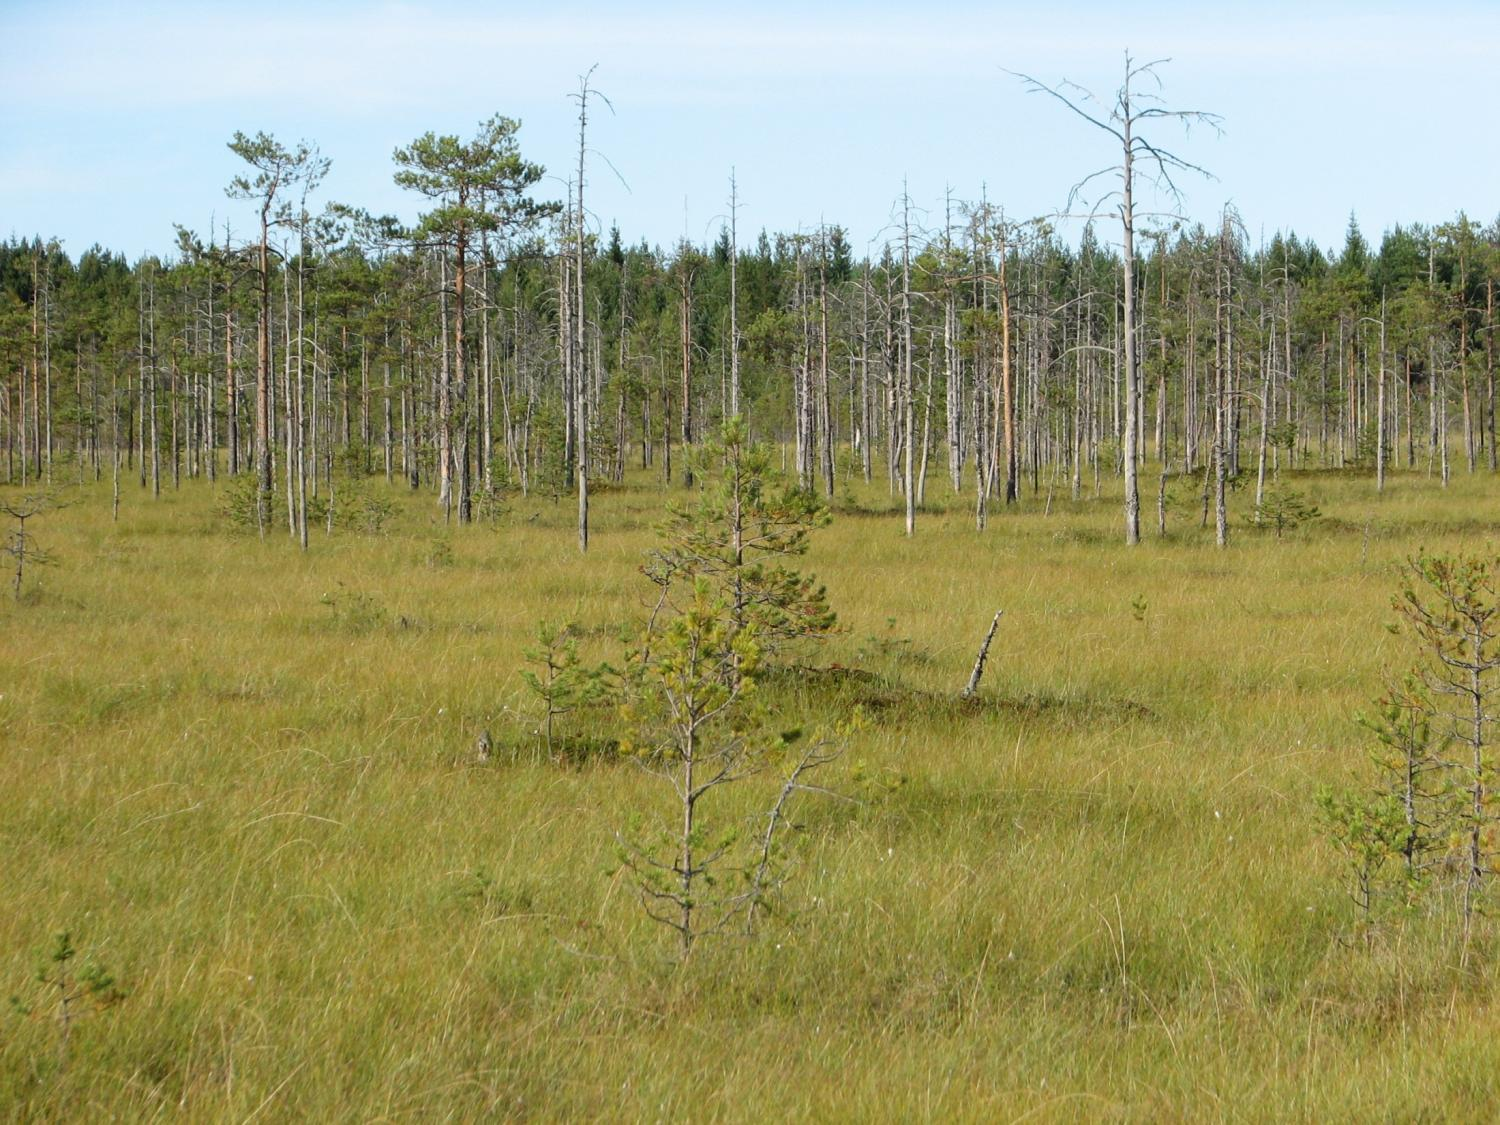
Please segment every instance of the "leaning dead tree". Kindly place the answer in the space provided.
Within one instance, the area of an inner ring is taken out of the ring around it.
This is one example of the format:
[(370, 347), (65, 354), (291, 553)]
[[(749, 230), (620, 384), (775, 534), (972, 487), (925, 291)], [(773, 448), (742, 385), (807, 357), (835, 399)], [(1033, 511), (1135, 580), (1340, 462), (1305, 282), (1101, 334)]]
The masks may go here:
[(1070, 189), (1067, 209), (1070, 213), (1091, 180), (1113, 173), (1121, 186), (1093, 203), (1090, 218), (1106, 200), (1117, 199), (1122, 231), (1124, 400), (1123, 466), (1125, 481), (1124, 505), (1126, 544), (1135, 545), (1140, 541), (1140, 502), (1138, 476), (1141, 427), (1141, 387), (1135, 269), (1136, 189), (1138, 164), (1144, 166), (1147, 180), (1176, 204), (1182, 199), (1172, 173), (1190, 171), (1211, 178), (1211, 173), (1152, 142), (1140, 133), (1142, 128), (1157, 119), (1176, 119), (1187, 129), (1193, 124), (1206, 124), (1218, 131), (1222, 118), (1217, 114), (1193, 110), (1168, 110), (1156, 94), (1139, 91), (1144, 80), (1162, 86), (1155, 68), (1170, 59), (1158, 59), (1140, 65), (1126, 52), (1124, 80), (1108, 107), (1089, 91), (1066, 80), (1053, 87), (1025, 74), (1012, 71), (1032, 92), (1041, 92), (1056, 99), (1085, 121), (1111, 135), (1121, 145), (1122, 161), (1089, 174)]
[(961, 698), (968, 699), (976, 694), (985, 669), (989, 650), (1003, 614), (1003, 610), (997, 610), (981, 646), (967, 683), (961, 694)]

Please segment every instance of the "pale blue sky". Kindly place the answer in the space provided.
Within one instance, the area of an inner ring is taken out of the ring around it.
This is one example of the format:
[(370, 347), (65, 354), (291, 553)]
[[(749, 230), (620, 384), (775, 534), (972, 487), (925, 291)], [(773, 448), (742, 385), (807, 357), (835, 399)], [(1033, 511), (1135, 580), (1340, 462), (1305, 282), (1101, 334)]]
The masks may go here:
[(1500, 3), (1259, 3), (893, 4), (542, 4), (413, 2), (89, 3), (0, 0), (0, 40), (8, 45), (0, 80), (0, 235), (58, 235), (75, 255), (95, 241), (132, 255), (171, 248), (173, 222), (204, 231), (213, 217), (248, 230), (249, 207), (222, 194), (238, 163), (224, 143), (236, 128), (316, 141), (333, 162), (325, 197), (414, 218), (417, 202), (392, 186), (390, 151), (428, 129), (464, 134), (496, 111), (522, 119), (522, 152), (548, 167), (555, 196), (574, 157), (576, 76), (597, 61), (596, 84), (616, 106), (595, 116), (590, 139), (630, 186), (595, 159), (588, 203), (600, 226), (617, 220), (628, 239), (711, 238), (726, 207), (730, 166), (738, 168), (743, 236), (838, 221), (860, 246), (881, 235), (905, 179), (929, 226), (942, 223), (944, 191), (975, 199), (983, 187), (1016, 218), (1060, 209), (1074, 180), (1116, 159), (1108, 139), (1042, 97), (1026, 94), (1004, 68), (1079, 82), (1106, 96), (1118, 83), (1124, 50), (1174, 59), (1162, 69), (1169, 104), (1222, 113), (1225, 133), (1165, 138), (1218, 175), (1217, 181), (1185, 180), (1188, 214), (1208, 220), (1227, 199), (1238, 207), (1253, 238), (1288, 226), (1325, 244), (1340, 242), (1351, 209), (1372, 239), (1393, 222), (1444, 221), (1461, 209), (1486, 222), (1500, 212), (1494, 123)]

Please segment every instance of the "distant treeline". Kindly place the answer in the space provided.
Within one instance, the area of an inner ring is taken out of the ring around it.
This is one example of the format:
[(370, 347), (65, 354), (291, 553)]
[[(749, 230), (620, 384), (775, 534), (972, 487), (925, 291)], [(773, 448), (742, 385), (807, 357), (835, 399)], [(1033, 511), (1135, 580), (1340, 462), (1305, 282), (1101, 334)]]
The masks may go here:
[[(901, 226), (876, 257), (858, 257), (837, 225), (734, 242), (728, 225), (711, 245), (629, 245), (618, 230), (580, 237), (571, 208), (532, 206), (522, 222), (471, 222), (465, 245), (338, 208), (315, 217), (271, 201), (262, 259), (260, 231), (179, 232), (175, 254), (134, 261), (96, 246), (73, 259), (50, 240), (0, 244), (0, 433), (8, 482), (121, 471), (158, 490), (192, 477), (251, 472), (263, 460), (294, 507), (293, 474), (315, 495), (341, 472), (380, 474), (436, 491), (461, 520), (486, 491), (570, 489), (580, 461), (592, 480), (620, 479), (631, 465), (683, 480), (683, 453), (732, 412), (745, 415), (755, 437), (785, 442), (790, 466), (806, 485), (831, 495), (842, 476), (885, 477), (896, 492), (911, 484), (919, 507), (931, 473), (1001, 500), (1050, 486), (1079, 493), (1122, 467), (1123, 265), (1102, 224), (1071, 245), (1045, 221), (1012, 222), (991, 205), (952, 205), (940, 230)], [(1391, 228), (1373, 250), (1353, 220), (1336, 255), (1289, 234), (1252, 246), (1232, 212), (1219, 225), (1136, 232), (1141, 455), (1173, 471), (1196, 472), (1221, 441), (1231, 479), (1251, 456), (1283, 465), (1496, 468), (1495, 289), (1500, 273), (1500, 228), (1467, 220)]]

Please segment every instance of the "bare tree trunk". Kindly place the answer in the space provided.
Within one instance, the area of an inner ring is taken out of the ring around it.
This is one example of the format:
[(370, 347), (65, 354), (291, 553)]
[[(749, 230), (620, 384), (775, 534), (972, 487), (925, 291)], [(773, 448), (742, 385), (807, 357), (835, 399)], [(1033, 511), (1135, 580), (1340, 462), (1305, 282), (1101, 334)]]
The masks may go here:
[(156, 364), (154, 282), (148, 291), (148, 318), (147, 325), (149, 353), (151, 357), (149, 396), (151, 455), (151, 483), (153, 496), (159, 498), (161, 493), (160, 470), (159, 414), (157, 399), (159, 376)]
[(1495, 321), (1494, 316), (1494, 278), (1486, 278), (1485, 356), (1486, 370), (1486, 428), (1488, 459), (1488, 467), (1493, 473), (1497, 468), (1496, 431), (1496, 420), (1494, 344)]
[(1000, 362), (1002, 399), (1001, 408), (1005, 462), (1005, 503), (1009, 504), (1018, 501), (1018, 475), (1019, 467), (1015, 420), (1016, 416), (1014, 383), (1012, 371), (1011, 310), (1007, 271), (1008, 247), (1002, 217), (1001, 236), (999, 251), (999, 298), (1001, 306), (1001, 347)]
[(1257, 476), (1255, 498), (1255, 507), (1257, 515), (1263, 506), (1268, 446), (1268, 432), (1270, 423), (1271, 391), (1271, 353), (1269, 349), (1263, 357), (1263, 366), (1260, 395), (1261, 412), (1257, 454)]
[(299, 513), (296, 501), (296, 477), (297, 451), (294, 444), (297, 435), (296, 410), (299, 401), (294, 391), (293, 376), (294, 359), (300, 364), (301, 342), (292, 340), (295, 324), (292, 316), (290, 296), (290, 262), (282, 272), (282, 318), (283, 340), (282, 402), (284, 429), (284, 457), (283, 468), (286, 508), (289, 536), (298, 539)]
[[(293, 403), (289, 425), (289, 444), (295, 438), (296, 512), (296, 532), (299, 545), (304, 552), (308, 549), (307, 509), (308, 483), (305, 362), (306, 358), (305, 276), (307, 247), (304, 227), (299, 254), (297, 282), (297, 321), (296, 384), (288, 398)], [(305, 197), (301, 214), (306, 222)], [(316, 367), (313, 382), (316, 387)], [(288, 471), (292, 470), (290, 457)]]
[(950, 485), (956, 496), (962, 491), (962, 470), (964, 458), (963, 373), (958, 353), (956, 296), (950, 283), (945, 294), (943, 347), (945, 384), (945, 429)]
[(913, 386), (910, 263), (911, 256), (910, 199), (903, 185), (902, 300), (902, 372), (901, 381), (904, 416), (904, 450), (903, 481), (905, 508), (905, 533), (908, 537), (914, 535), (915, 525), (916, 499), (913, 464), (915, 438), (914, 429), (915, 416)]
[[(460, 223), (455, 241), (453, 356), (453, 382), (457, 404), (450, 404), (450, 411), (457, 416), (445, 424), (457, 477), (457, 514), (459, 524), (469, 524), (472, 512), (472, 482), (470, 461), (471, 389), (467, 368), (466, 339), (468, 230)], [(460, 191), (459, 207), (467, 206), (466, 194)]]
[(584, 296), (584, 245), (585, 217), (584, 202), (586, 137), (589, 79), (587, 74), (580, 82), (579, 102), (579, 141), (576, 210), (574, 233), (575, 283), (576, 314), (572, 347), (576, 358), (574, 370), (578, 464), (577, 468), (578, 540), (580, 552), (587, 552), (589, 535), (589, 383), (586, 376), (585, 341), (586, 318)]
[(1130, 110), (1130, 92), (1128, 78), (1123, 97), (1123, 134), (1124, 146), (1121, 208), (1124, 305), (1124, 343), (1125, 413), (1123, 458), (1125, 479), (1124, 515), (1126, 544), (1137, 545), (1140, 539), (1137, 435), (1139, 426), (1140, 392), (1136, 334), (1133, 187), (1133, 167), (1134, 151), (1131, 132), (1133, 120)]
[(120, 497), (120, 483), (121, 471), (118, 378), (117, 372), (111, 370), (111, 392), (110, 401), (112, 460), (113, 464), (111, 508), (112, 522), (118, 522)]
[(872, 480), (872, 458), (874, 414), (869, 375), (869, 311), (870, 281), (867, 262), (862, 273), (861, 291), (860, 372), (860, 451), (863, 479), (867, 485)]
[(684, 262), (682, 269), (682, 289), (679, 307), (679, 319), (681, 343), (680, 358), (680, 442), (684, 457), (683, 467), (681, 475), (684, 487), (690, 487), (694, 481), (691, 464), (686, 458), (693, 440), (693, 418), (691, 392), (693, 304), (693, 274)]
[(730, 226), (730, 379), (729, 412), (731, 417), (739, 417), (741, 410), (740, 336), (738, 312), (737, 255), (737, 184), (733, 167), (731, 173)]
[(1386, 374), (1385, 370), (1386, 348), (1386, 297), (1382, 292), (1380, 327), (1380, 349), (1377, 379), (1377, 403), (1376, 464), (1376, 493), (1382, 493), (1385, 485), (1386, 467), (1387, 420), (1386, 413)]
[(269, 263), (269, 217), (271, 200), (268, 196), (261, 210), (261, 234), (258, 263), (258, 289), (256, 421), (257, 524), (263, 538), (269, 521), (271, 492), (273, 487), (270, 428), (271, 360), (270, 348), (271, 316)]
[(820, 257), (820, 351), (819, 384), (820, 405), (819, 416), (819, 445), (821, 453), (826, 496), (831, 499), (835, 491), (834, 432), (830, 389), (826, 254)]
[[(384, 473), (387, 485), (391, 484), (393, 479), (393, 450), (394, 434), (390, 358), (382, 358), (382, 444)], [(389, 348), (388, 335), (385, 341), (385, 349)]]
[(1004, 610), (997, 610), (980, 648), (969, 678), (964, 689), (961, 693), (961, 698), (971, 698), (976, 694), (985, 669), (988, 653), (1002, 616)]
[(1232, 348), (1231, 268), (1229, 258), (1230, 221), (1226, 214), (1221, 228), (1219, 252), (1215, 361), (1215, 410), (1213, 464), (1215, 523), (1215, 542), (1221, 548), (1228, 546), (1228, 533), (1226, 495), (1229, 397), (1229, 371), (1233, 363)]
[(452, 486), (452, 369), (450, 365), (450, 343), (447, 286), (447, 264), (445, 256), (440, 256), (440, 283), (439, 292), (441, 356), (437, 379), (437, 416), (439, 503), (443, 510), (445, 522), (451, 517), (453, 503)]

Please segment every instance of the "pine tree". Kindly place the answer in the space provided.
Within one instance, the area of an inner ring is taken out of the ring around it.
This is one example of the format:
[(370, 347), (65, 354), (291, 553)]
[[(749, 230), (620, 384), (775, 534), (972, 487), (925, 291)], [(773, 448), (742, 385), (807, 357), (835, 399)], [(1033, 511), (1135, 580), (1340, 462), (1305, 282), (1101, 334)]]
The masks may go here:
[(674, 505), (660, 531), (662, 543), (650, 556), (644, 572), (660, 588), (660, 607), (683, 592), (695, 597), (696, 582), (706, 580), (713, 595), (722, 600), (732, 632), (754, 631), (758, 651), (769, 657), (796, 640), (826, 637), (837, 625), (823, 586), (788, 564), (808, 551), (810, 532), (829, 523), (828, 511), (808, 491), (783, 480), (773, 467), (771, 449), (749, 443), (745, 422), (735, 418), (723, 425), (717, 440), (706, 444), (694, 459), (703, 486), (693, 507)]
[[(454, 136), (429, 132), (395, 152), (395, 183), (439, 202), (410, 234), (416, 244), (452, 249), (454, 261), (452, 290), (454, 317), (452, 332), (453, 354), (451, 371), (444, 371), (438, 381), (439, 501), (447, 512), (456, 500), (459, 523), (469, 522), (471, 509), (469, 380), (465, 347), (469, 251), (475, 239), (485, 233), (529, 228), (538, 218), (557, 211), (556, 205), (536, 203), (525, 193), (541, 179), (545, 169), (522, 159), (515, 136), (520, 122), (498, 115), (480, 123), (475, 139), (467, 143)], [(457, 496), (452, 495), (457, 470)]]

